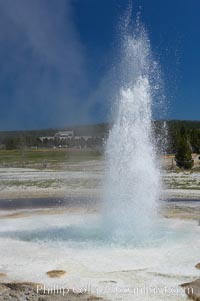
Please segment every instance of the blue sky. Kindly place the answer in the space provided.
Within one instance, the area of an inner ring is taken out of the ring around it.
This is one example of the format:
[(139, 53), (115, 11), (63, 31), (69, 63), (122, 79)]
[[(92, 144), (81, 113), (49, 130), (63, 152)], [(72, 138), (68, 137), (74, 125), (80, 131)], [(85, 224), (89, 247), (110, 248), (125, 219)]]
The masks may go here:
[[(72, 124), (97, 123), (108, 120), (110, 107), (109, 96), (112, 79), (108, 77), (109, 71), (115, 63), (118, 36), (119, 22), (128, 6), (128, 0), (26, 0), (0, 0), (0, 130), (30, 129), (56, 127), (60, 127)], [(161, 65), (165, 86), (166, 97), (169, 103), (167, 117), (171, 119), (199, 119), (200, 103), (200, 75), (200, 2), (196, 0), (132, 0), (132, 20), (140, 10), (141, 19), (149, 34), (154, 55)]]

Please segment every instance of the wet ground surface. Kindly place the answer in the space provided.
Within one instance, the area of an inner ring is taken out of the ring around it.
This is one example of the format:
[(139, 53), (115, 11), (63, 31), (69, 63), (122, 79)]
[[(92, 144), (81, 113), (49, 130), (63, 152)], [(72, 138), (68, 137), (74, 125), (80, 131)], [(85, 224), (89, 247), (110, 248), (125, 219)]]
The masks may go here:
[(20, 199), (4, 199), (0, 201), (0, 210), (7, 210), (12, 209), (10, 210), (21, 209), (31, 209), (44, 208), (61, 207), (78, 206), (83, 207), (86, 205), (94, 205), (98, 202), (97, 198), (90, 199), (90, 198), (83, 196), (84, 197), (53, 198), (40, 198)]
[[(182, 200), (173, 198), (169, 200), (162, 200), (163, 206), (161, 215), (168, 218), (162, 220), (167, 228), (161, 243), (154, 242), (145, 246), (115, 244), (106, 241), (102, 242), (97, 236), (99, 218), (98, 214), (100, 201), (96, 198), (80, 197), (55, 198), (10, 199), (0, 200), (0, 219), (1, 223), (0, 232), (0, 254), (1, 262), (0, 266), (1, 280), (4, 290), (7, 282), (22, 282), (26, 281), (50, 285), (56, 281), (47, 276), (47, 271), (54, 270), (65, 270), (67, 274), (56, 280), (59, 285), (73, 287), (74, 282), (79, 288), (88, 284), (103, 291), (107, 287), (138, 287), (143, 283), (156, 287), (162, 284), (170, 288), (179, 288), (180, 284), (192, 281), (198, 277), (199, 273), (195, 266), (199, 261), (199, 235), (198, 216), (200, 216), (200, 201), (186, 199)], [(124, 301), (147, 301), (151, 300), (155, 301), (166, 300), (175, 301), (186, 300), (186, 293), (179, 296), (143, 296), (121, 295), (117, 296), (117, 300)], [(22, 300), (23, 292), (19, 286), (14, 292)], [(9, 297), (13, 290), (6, 290), (5, 294), (6, 300), (17, 301)], [(116, 299), (112, 294), (106, 293), (106, 298), (116, 301)], [(58, 299), (45, 299), (45, 301), (58, 301)], [(67, 300), (76, 300), (70, 295)], [(33, 301), (39, 300), (36, 294)]]
[[(96, 197), (91, 198), (87, 196), (70, 196), (72, 197), (58, 198), (36, 198), (8, 199), (4, 199), (0, 200), (0, 210), (7, 210), (12, 209), (10, 210), (21, 209), (28, 209), (47, 208), (62, 207), (77, 206), (84, 207), (85, 205), (89, 205), (94, 206), (102, 202), (101, 201), (101, 200)], [(180, 205), (187, 206), (187, 205), (196, 207), (200, 206), (200, 199), (184, 199), (172, 198), (170, 199), (166, 199), (162, 200), (162, 203), (171, 204), (176, 204)]]

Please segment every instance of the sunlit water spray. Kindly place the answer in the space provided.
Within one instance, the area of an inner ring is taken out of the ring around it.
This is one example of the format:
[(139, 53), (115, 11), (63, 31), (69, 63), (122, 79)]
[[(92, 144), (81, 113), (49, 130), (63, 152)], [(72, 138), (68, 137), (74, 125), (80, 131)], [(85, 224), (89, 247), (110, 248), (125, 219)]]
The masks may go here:
[(110, 132), (106, 148), (107, 164), (108, 170), (106, 180), (104, 196), (105, 207), (104, 208), (104, 223), (109, 231), (119, 239), (128, 238), (139, 240), (152, 236), (156, 226), (157, 212), (157, 204), (160, 194), (160, 174), (156, 158), (156, 150), (152, 130), (152, 112), (154, 91), (158, 89), (158, 85), (156, 77), (156, 64), (152, 59), (149, 39), (144, 29), (138, 26), (132, 35), (126, 33), (122, 40), (122, 50), (120, 68), (120, 86), (119, 93), (114, 104), (114, 124)]

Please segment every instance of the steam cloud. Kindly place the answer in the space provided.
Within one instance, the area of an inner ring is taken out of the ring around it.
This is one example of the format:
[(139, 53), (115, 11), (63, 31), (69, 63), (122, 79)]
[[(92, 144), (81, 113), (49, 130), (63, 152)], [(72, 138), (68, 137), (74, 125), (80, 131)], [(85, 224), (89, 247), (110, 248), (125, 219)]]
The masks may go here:
[[(1, 63), (0, 68), (0, 104), (2, 109), (0, 111), (0, 125), (1, 129), (20, 128), (33, 128), (64, 125), (85, 122), (88, 118), (88, 109), (91, 103), (87, 103), (88, 87), (86, 67), (87, 63), (85, 49), (82, 45), (74, 23), (73, 9), (71, 0), (61, 0), (57, 1), (45, 0), (22, 0), (18, 1), (8, 0), (0, 0), (0, 59)], [(88, 97), (88, 102), (91, 102), (91, 97)]]

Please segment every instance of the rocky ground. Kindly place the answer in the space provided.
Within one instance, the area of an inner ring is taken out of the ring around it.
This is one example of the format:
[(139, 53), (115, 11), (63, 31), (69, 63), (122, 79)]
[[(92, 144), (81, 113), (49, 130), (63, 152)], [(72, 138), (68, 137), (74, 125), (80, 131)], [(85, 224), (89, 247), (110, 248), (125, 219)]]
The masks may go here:
[(32, 283), (4, 283), (0, 284), (0, 300), (3, 301), (86, 301), (103, 300), (103, 298), (90, 295), (86, 293), (75, 293), (71, 291), (67, 291), (67, 290), (54, 293), (50, 293), (47, 291), (40, 290), (40, 285), (39, 285)]
[[(189, 298), (196, 301), (200, 301), (200, 279), (197, 279), (197, 280), (187, 283), (185, 283), (181, 285), (185, 290), (185, 291)], [(196, 266), (196, 268), (200, 270), (200, 264), (199, 262)]]
[(200, 279), (198, 279), (189, 283), (185, 283), (181, 285), (181, 286), (185, 288), (185, 291), (189, 298), (196, 301), (200, 301)]

